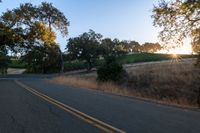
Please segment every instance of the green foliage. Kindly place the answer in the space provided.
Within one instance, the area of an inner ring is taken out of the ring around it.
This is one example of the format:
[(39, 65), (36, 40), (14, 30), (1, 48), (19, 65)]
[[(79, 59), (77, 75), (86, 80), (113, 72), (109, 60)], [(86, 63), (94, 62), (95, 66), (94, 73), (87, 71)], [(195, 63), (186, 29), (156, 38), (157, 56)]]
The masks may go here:
[(125, 44), (121, 42), (117, 39), (111, 40), (113, 39), (107, 38), (106, 38), (101, 41), (102, 47), (101, 45), (103, 54), (104, 57), (109, 56), (120, 56), (128, 52), (126, 51), (125, 47)]
[(143, 53), (139, 54), (136, 54), (126, 55), (119, 58), (118, 57), (118, 61), (122, 63), (123, 64), (127, 64), (141, 62), (156, 61), (164, 60), (168, 59), (172, 59), (171, 58), (169, 55), (159, 54), (158, 54)]
[(121, 78), (122, 80), (122, 78), (124, 71), (122, 65), (117, 62), (116, 58), (112, 56), (113, 57), (107, 57), (105, 61), (105, 65), (104, 63), (101, 67), (98, 68), (97, 73), (98, 77), (96, 78), (100, 81), (119, 81)]
[(0, 30), (3, 31), (0, 35), (1, 39), (1, 45), (5, 46), (11, 50), (16, 52), (20, 52), (24, 54), (23, 61), (26, 61), (27, 68), (29, 72), (42, 72), (46, 73), (59, 71), (61, 62), (60, 50), (56, 43), (56, 33), (52, 30), (57, 30), (61, 32), (65, 37), (68, 33), (68, 29), (69, 23), (63, 13), (61, 12), (50, 3), (42, 2), (42, 4), (38, 6), (35, 6), (30, 3), (21, 4), (20, 7), (11, 10), (7, 10), (0, 18), (1, 22), (0, 23)]
[(140, 52), (140, 48), (141, 46), (138, 42), (134, 41), (122, 41), (122, 45), (123, 45), (126, 52)]
[(0, 50), (0, 73), (3, 74), (7, 74), (7, 70), (9, 61), (9, 57), (5, 55), (7, 54), (6, 51), (7, 53), (6, 49), (1, 47)]
[(83, 61), (82, 61), (74, 60), (76, 61), (66, 62), (64, 64), (64, 71), (69, 71), (76, 70), (87, 69), (87, 63)]
[(159, 51), (159, 49), (160, 51), (162, 47), (161, 46), (159, 43), (151, 43), (147, 42), (145, 43), (141, 46), (140, 46), (139, 50), (140, 49), (139, 51), (141, 52), (148, 53), (154, 53)]
[(52, 5), (52, 3), (44, 2), (42, 2), (42, 4), (38, 6), (37, 10), (37, 12), (38, 10), (37, 15), (40, 21), (48, 25), (51, 31), (52, 29), (52, 27), (61, 32), (63, 36), (66, 36), (68, 33), (68, 29), (69, 23), (67, 19), (64, 14)]
[(56, 37), (55, 38), (55, 33), (48, 27), (44, 24), (40, 22), (41, 23), (37, 22), (33, 24), (28, 35), (30, 38), (29, 42), (33, 42), (34, 44), (26, 51), (26, 55), (23, 57), (23, 61), (26, 62), (27, 70), (27, 72), (36, 73), (50, 73), (59, 72), (60, 68), (61, 70), (60, 57), (60, 51), (58, 46), (55, 41)]
[[(168, 60), (172, 59), (173, 56), (170, 54), (161, 54), (145, 53), (138, 53), (136, 54), (130, 54), (117, 57), (116, 58), (117, 62), (119, 62), (121, 64), (127, 64), (143, 62), (160, 61), (164, 60)], [(78, 60), (74, 60), (76, 61), (65, 61), (64, 65), (65, 67), (65, 71), (75, 70), (86, 69), (87, 69), (87, 63), (84, 61)], [(96, 60), (96, 62), (94, 64), (95, 67), (97, 68), (105, 64), (105, 60), (103, 59), (99, 59), (101, 60)], [(176, 55), (180, 58), (195, 58), (198, 56), (196, 55)]]
[(18, 49), (21, 44), (22, 46), (23, 38), (21, 37), (22, 33), (22, 29), (18, 28), (11, 28), (8, 26), (6, 26), (6, 24), (2, 22), (0, 22), (0, 37), (1, 47), (6, 47), (10, 49), (10, 50), (17, 51), (17, 49)]
[(100, 44), (100, 40), (102, 37), (102, 35), (98, 34), (91, 30), (87, 33), (84, 33), (78, 37), (72, 38), (70, 38), (66, 48), (68, 53), (72, 60), (85, 60), (87, 63), (87, 69), (90, 71), (93, 66), (94, 62), (95, 64), (96, 59), (98, 59), (101, 53)]
[(25, 68), (25, 66), (26, 68), (25, 63), (23, 63), (21, 59), (13, 59), (11, 58), (9, 63), (8, 66), (10, 68)]
[[(75, 60), (73, 61), (65, 61), (64, 64), (64, 71), (69, 71), (76, 70), (87, 69), (88, 65), (87, 67), (87, 62), (79, 60)], [(104, 60), (96, 60), (95, 64), (94, 62), (94, 67), (98, 67), (102, 65), (104, 62)]]
[(27, 68), (27, 72), (34, 73), (52, 73), (59, 72), (60, 68), (61, 68), (60, 59), (60, 54), (59, 47), (56, 45), (48, 46), (50, 45), (44, 45), (42, 46), (36, 46), (31, 49), (23, 58), (23, 60), (26, 64)]

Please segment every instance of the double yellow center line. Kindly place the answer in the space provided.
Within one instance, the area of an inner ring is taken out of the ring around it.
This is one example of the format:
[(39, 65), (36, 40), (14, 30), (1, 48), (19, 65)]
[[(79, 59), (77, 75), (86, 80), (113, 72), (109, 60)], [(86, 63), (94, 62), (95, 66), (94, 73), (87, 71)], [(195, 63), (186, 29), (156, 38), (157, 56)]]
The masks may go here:
[(126, 132), (122, 130), (114, 127), (104, 122), (99, 120), (84, 113), (76, 109), (71, 107), (56, 100), (48, 96), (37, 91), (21, 82), (17, 80), (15, 80), (16, 83), (23, 88), (35, 95), (52, 104), (56, 106), (73, 115), (94, 126), (99, 129), (107, 133), (124, 133)]

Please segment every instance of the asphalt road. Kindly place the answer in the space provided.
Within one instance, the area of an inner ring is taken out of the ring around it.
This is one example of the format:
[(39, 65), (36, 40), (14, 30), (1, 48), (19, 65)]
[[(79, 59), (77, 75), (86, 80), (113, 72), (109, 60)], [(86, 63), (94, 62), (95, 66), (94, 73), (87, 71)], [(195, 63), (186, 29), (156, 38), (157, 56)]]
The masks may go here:
[[(41, 79), (40, 76), (23, 76), (25, 77), (16, 76), (13, 78), (10, 76), (0, 80), (0, 133), (64, 133), (85, 133), (105, 132), (99, 123), (89, 122), (86, 117), (82, 118), (76, 114), (71, 113), (59, 106), (47, 99), (43, 98), (43, 95), (52, 98), (60, 103), (73, 108), (95, 119), (122, 131), (133, 133), (200, 133), (200, 112), (188, 110), (146, 102), (128, 98), (108, 94), (96, 91), (71, 87), (67, 87), (63, 85), (54, 84), (46, 82), (44, 78), (50, 78), (50, 76), (43, 76)], [(16, 78), (25, 85), (36, 91), (31, 92), (15, 82)], [(42, 96), (33, 93), (37, 91)]]

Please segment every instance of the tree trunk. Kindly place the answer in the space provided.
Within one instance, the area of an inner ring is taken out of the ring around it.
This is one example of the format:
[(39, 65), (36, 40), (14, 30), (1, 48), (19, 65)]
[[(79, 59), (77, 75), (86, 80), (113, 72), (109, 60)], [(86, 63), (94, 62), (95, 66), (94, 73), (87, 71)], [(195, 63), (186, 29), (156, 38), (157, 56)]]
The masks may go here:
[(64, 63), (62, 53), (60, 49), (59, 48), (60, 58), (60, 64), (61, 66), (60, 73), (63, 73), (64, 71)]
[(88, 62), (88, 66), (87, 69), (89, 72), (92, 68), (92, 63), (90, 59), (86, 62)]

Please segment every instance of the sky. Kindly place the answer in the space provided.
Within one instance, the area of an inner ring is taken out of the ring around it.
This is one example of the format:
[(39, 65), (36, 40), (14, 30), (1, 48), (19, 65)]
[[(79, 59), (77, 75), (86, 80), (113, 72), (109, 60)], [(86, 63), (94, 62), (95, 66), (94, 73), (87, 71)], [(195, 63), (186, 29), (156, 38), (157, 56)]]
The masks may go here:
[[(76, 37), (84, 32), (88, 32), (90, 28), (97, 33), (103, 34), (103, 37), (117, 38), (121, 40), (133, 40), (137, 41), (141, 44), (148, 42), (158, 42), (158, 37), (159, 29), (153, 26), (153, 20), (151, 17), (152, 13), (153, 5), (158, 2), (154, 0), (45, 0), (51, 3), (62, 12), (63, 12), (70, 23), (69, 29), (69, 35), (64, 39), (58, 32), (57, 37), (57, 41), (60, 45), (63, 52), (66, 46), (67, 40), (71, 37)], [(8, 9), (12, 9), (16, 7), (19, 7), (20, 3), (28, 2), (36, 5), (40, 4), (43, 0), (2, 0), (2, 3), (0, 3), (0, 14)]]

